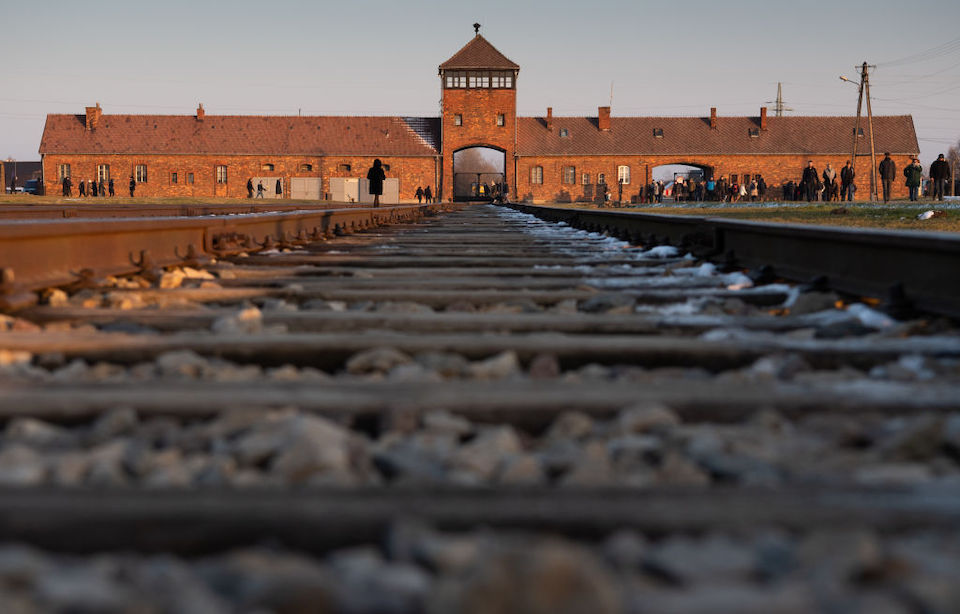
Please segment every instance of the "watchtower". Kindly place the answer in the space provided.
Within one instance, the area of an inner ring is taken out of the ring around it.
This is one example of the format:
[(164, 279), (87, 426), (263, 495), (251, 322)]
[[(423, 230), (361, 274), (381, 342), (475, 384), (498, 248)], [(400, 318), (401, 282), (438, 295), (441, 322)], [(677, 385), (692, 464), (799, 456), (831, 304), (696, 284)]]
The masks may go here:
[[(479, 33), (479, 24), (474, 24), (476, 36), (448, 60), (439, 65), (442, 95), (441, 103), (442, 149), (443, 164), (442, 173), (443, 198), (466, 200), (476, 195), (473, 177), (479, 175), (474, 168), (457, 168), (457, 161), (462, 160), (461, 166), (466, 167), (468, 160), (485, 159), (485, 167), (493, 179), (493, 167), (498, 166), (511, 191), (515, 190), (514, 161), (517, 135), (516, 120), (516, 85), (519, 66), (501, 53)], [(484, 177), (479, 180), (485, 184), (489, 180)], [(464, 156), (468, 149), (474, 155)]]

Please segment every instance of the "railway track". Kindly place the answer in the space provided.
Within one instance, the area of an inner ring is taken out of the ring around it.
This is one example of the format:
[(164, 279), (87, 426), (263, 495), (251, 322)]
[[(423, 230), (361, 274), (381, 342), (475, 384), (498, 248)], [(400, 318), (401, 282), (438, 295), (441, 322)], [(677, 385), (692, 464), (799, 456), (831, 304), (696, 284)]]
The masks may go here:
[[(504, 208), (477, 205), (444, 212), (411, 208), (392, 212), (289, 213), (250, 217), (245, 243), (214, 251), (225, 222), (210, 220), (187, 239), (217, 258), (176, 259), (168, 235), (157, 240), (162, 260), (150, 267), (95, 262), (83, 280), (51, 276), (20, 254), (16, 268), (35, 271), (17, 292), (37, 299), (13, 301), (0, 336), (0, 541), (0, 600), (45, 612), (70, 605), (94, 611), (154, 611), (541, 612), (949, 612), (960, 600), (955, 584), (960, 558), (960, 340), (952, 323), (932, 315), (896, 320), (837, 284), (790, 285), (770, 270), (752, 278), (736, 267), (720, 267), (668, 245), (642, 247)], [(146, 225), (122, 225), (128, 251)], [(91, 237), (95, 223), (76, 222)]]

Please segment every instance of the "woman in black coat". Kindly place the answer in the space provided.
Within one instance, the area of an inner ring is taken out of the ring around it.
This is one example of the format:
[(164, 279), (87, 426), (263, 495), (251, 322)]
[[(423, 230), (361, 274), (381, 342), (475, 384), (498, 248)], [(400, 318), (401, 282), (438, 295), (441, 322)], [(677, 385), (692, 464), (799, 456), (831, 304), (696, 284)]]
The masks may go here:
[(375, 159), (372, 167), (368, 170), (367, 177), (369, 184), (369, 193), (374, 196), (373, 207), (379, 207), (379, 199), (383, 192), (383, 183), (386, 177), (382, 167), (381, 159)]

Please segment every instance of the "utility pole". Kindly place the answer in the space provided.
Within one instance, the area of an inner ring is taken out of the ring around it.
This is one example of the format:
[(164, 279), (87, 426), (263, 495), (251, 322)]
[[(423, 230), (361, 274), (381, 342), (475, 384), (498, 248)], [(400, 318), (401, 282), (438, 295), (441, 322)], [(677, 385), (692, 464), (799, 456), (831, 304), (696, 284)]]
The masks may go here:
[(869, 68), (874, 68), (865, 62), (860, 67), (861, 73), (861, 79), (859, 83), (853, 81), (841, 75), (840, 79), (858, 85), (859, 91), (856, 119), (853, 134), (853, 148), (851, 164), (854, 173), (856, 168), (862, 111), (864, 97), (866, 93), (870, 144), (871, 166), (870, 201), (877, 201), (877, 172), (872, 117), (872, 111), (869, 88)]

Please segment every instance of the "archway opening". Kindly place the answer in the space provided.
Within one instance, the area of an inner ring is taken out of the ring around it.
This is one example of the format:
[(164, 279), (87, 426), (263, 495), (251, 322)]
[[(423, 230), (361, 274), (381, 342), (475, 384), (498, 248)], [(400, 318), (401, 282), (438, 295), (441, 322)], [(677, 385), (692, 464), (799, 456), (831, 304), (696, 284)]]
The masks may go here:
[(710, 195), (705, 185), (714, 179), (714, 171), (712, 167), (701, 165), (680, 163), (657, 166), (651, 169), (652, 180), (663, 183), (662, 201), (682, 202), (689, 200), (704, 200)]
[(454, 201), (479, 200), (493, 200), (505, 184), (506, 156), (504, 150), (492, 147), (474, 146), (458, 150), (453, 153), (453, 197)]

